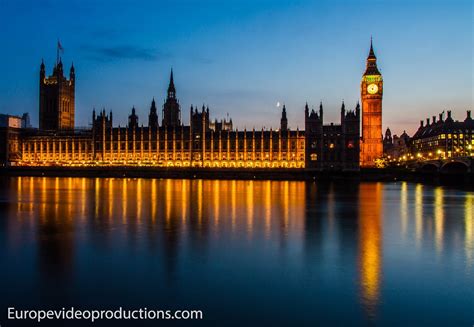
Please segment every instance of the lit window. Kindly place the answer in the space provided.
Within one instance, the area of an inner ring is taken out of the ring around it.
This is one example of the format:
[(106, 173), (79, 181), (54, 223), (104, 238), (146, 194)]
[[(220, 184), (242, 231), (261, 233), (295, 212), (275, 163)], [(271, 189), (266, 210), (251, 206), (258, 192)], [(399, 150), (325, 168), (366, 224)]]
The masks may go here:
[(317, 154), (314, 153), (310, 155), (311, 161), (316, 161), (317, 159)]

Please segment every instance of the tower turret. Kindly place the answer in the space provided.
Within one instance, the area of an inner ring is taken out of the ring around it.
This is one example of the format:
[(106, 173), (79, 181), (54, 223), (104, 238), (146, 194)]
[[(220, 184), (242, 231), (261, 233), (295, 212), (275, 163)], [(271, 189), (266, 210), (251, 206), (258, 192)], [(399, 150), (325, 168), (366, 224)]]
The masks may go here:
[(288, 123), (286, 110), (286, 106), (284, 105), (283, 104), (281, 120), (280, 125), (280, 129), (283, 131), (287, 131), (288, 129)]
[(39, 128), (42, 130), (53, 130), (53, 131), (69, 129), (73, 129), (75, 120), (75, 73), (72, 66), (69, 77), (69, 81), (64, 75), (62, 62), (60, 57), (54, 67), (52, 75), (48, 76), (46, 74), (44, 60), (40, 66), (40, 79), (39, 84), (40, 88), (39, 105)]
[(158, 117), (157, 110), (154, 98), (153, 97), (150, 109), (149, 117), (148, 126), (153, 129), (157, 129), (158, 127)]
[(74, 81), (75, 79), (75, 69), (73, 63), (71, 65), (69, 76), (71, 81)]
[(176, 97), (176, 91), (174, 83), (173, 70), (171, 69), (170, 75), (170, 79), (168, 88), (167, 93), (167, 98), (163, 106), (162, 115), (163, 119), (162, 120), (162, 126), (176, 127), (181, 125), (181, 120), (180, 105)]
[(134, 129), (138, 128), (138, 116), (136, 115), (136, 111), (134, 106), (133, 105), (131, 115), (129, 115), (129, 120), (128, 127), (132, 129)]
[(174, 85), (173, 70), (171, 69), (170, 75), (170, 79), (167, 94), (168, 92), (168, 98), (175, 98), (176, 96), (176, 90)]

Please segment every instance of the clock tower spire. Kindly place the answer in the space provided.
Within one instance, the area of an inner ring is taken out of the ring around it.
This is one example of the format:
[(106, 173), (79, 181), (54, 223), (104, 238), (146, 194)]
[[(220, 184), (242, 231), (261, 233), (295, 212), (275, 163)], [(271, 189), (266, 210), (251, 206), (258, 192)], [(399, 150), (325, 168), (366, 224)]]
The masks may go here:
[(375, 167), (376, 163), (375, 160), (382, 157), (383, 153), (382, 132), (382, 106), (383, 84), (382, 76), (377, 66), (377, 59), (373, 48), (372, 37), (371, 39), (370, 49), (366, 62), (366, 69), (362, 77), (361, 84), (362, 118), (361, 161), (361, 167)]

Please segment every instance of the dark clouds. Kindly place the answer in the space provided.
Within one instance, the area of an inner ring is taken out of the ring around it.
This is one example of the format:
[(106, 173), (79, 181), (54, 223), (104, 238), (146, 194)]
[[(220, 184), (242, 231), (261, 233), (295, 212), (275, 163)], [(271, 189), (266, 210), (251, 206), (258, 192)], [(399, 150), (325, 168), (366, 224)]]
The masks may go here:
[(83, 46), (82, 49), (85, 53), (87, 58), (94, 61), (104, 62), (122, 60), (156, 61), (164, 59), (171, 57), (170, 54), (163, 52), (153, 48), (149, 48), (131, 45), (117, 45), (113, 46)]

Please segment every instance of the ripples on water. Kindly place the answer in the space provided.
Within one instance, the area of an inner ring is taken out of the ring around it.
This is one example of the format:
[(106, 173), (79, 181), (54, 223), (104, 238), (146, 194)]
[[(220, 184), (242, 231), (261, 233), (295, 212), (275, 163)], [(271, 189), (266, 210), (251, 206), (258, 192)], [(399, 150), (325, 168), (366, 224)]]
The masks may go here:
[(301, 182), (59, 178), (17, 177), (1, 180), (0, 207), (0, 284), (2, 291), (0, 302), (3, 317), (7, 306), (56, 307), (71, 305), (78, 307), (149, 307), (202, 309), (208, 322), (284, 324), (288, 325), (318, 323), (324, 325), (410, 324), (425, 325), (472, 325), (474, 321), (474, 224), (474, 193), (410, 183), (309, 183)]

